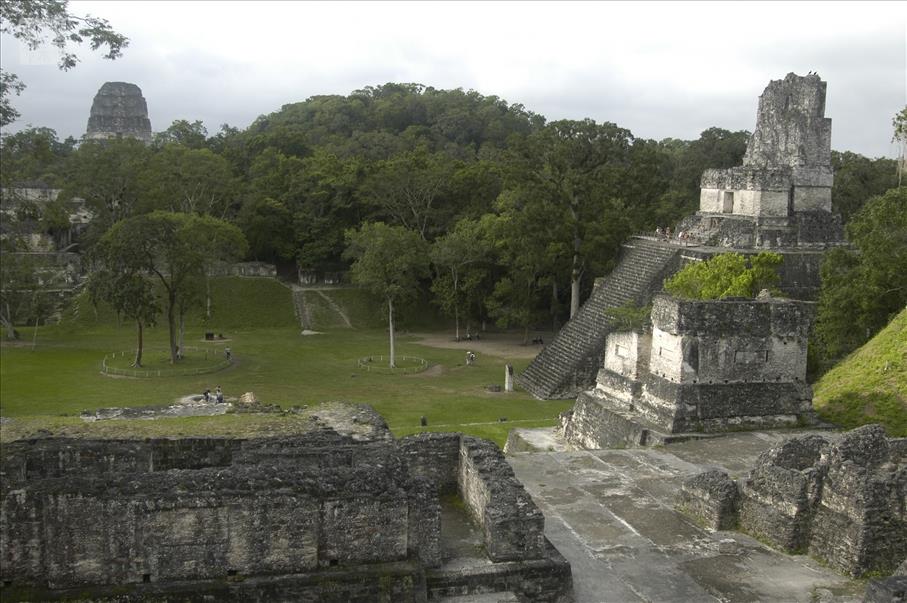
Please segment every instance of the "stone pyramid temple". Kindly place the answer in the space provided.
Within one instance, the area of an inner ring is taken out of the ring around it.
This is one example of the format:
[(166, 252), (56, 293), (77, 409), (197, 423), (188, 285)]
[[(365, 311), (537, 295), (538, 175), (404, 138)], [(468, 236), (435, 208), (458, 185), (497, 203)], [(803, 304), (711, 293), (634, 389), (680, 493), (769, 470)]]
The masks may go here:
[(147, 104), (140, 88), (135, 84), (123, 82), (105, 82), (93, 99), (85, 139), (101, 139), (131, 137), (150, 144), (152, 133)]
[(825, 116), (826, 83), (816, 75), (799, 76), (790, 72), (784, 79), (771, 81), (760, 98), (755, 127), (741, 166), (723, 170), (706, 170), (701, 179), (700, 211), (682, 220), (674, 230), (685, 238), (632, 237), (623, 247), (619, 263), (610, 275), (597, 280), (589, 299), (517, 379), (518, 384), (540, 399), (568, 399), (596, 387), (596, 377), (604, 362), (608, 334), (615, 330), (608, 311), (626, 304), (647, 305), (662, 288), (664, 280), (689, 263), (731, 251), (751, 256), (767, 249), (783, 255), (780, 289), (789, 297), (800, 300), (815, 299), (820, 285), (819, 269), (824, 251), (831, 246), (845, 244), (840, 217), (831, 212), (831, 190), (833, 179), (830, 150), (831, 120)]

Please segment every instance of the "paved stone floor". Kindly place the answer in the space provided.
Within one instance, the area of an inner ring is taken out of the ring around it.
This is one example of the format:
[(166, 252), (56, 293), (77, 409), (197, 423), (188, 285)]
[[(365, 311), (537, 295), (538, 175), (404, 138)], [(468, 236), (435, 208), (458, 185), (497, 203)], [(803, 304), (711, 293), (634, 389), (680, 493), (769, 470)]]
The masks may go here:
[(760, 452), (778, 443), (789, 434), (749, 432), (719, 438), (675, 444), (662, 448), (520, 453), (508, 456), (509, 463), (546, 516), (546, 536), (571, 563), (577, 603), (619, 602), (778, 601), (861, 601), (864, 584), (844, 577), (805, 556), (791, 556), (770, 549), (754, 539), (736, 532), (711, 532), (673, 509), (674, 497), (683, 479), (710, 467), (725, 468), (734, 478), (748, 473)]

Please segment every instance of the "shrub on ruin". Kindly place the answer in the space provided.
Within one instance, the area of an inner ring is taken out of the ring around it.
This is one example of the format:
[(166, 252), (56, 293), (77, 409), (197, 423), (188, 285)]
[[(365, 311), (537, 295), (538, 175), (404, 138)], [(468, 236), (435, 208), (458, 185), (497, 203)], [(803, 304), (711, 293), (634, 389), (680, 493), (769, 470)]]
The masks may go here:
[(761, 290), (767, 289), (773, 293), (779, 293), (777, 286), (780, 281), (776, 268), (784, 259), (779, 253), (763, 252), (749, 258), (737, 253), (720, 254), (708, 260), (688, 265), (673, 276), (665, 281), (664, 288), (666, 292), (677, 297), (702, 300), (721, 299), (732, 297), (755, 298)]

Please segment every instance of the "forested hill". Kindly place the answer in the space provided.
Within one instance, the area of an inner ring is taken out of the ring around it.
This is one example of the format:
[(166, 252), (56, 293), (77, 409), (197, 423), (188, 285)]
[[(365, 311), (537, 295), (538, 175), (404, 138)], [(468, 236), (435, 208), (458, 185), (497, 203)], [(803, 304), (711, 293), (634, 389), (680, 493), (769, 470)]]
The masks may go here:
[(443, 152), (454, 158), (468, 160), (505, 148), (513, 135), (527, 135), (544, 125), (543, 118), (524, 109), (522, 105), (511, 105), (495, 96), (484, 96), (474, 91), (440, 90), (416, 84), (387, 84), (355, 91), (348, 96), (314, 96), (304, 102), (285, 105), (280, 111), (258, 118), (245, 132), (251, 152), (256, 153), (270, 147), (289, 155), (304, 156), (319, 148), (342, 157), (358, 157), (368, 160), (385, 160), (398, 153), (424, 148), (431, 152)]
[[(59, 141), (53, 129), (30, 128), (2, 138), (2, 185), (37, 180), (64, 190), (57, 202), (46, 207), (19, 206), (16, 222), (3, 224), (12, 242), (18, 233), (43, 231), (55, 237), (67, 228), (66, 200), (81, 196), (95, 214), (90, 227), (78, 243), (86, 251), (117, 221), (158, 210), (208, 215), (237, 224), (249, 242), (248, 258), (323, 271), (345, 270), (349, 266), (347, 234), (369, 222), (382, 222), (414, 231), (430, 250), (433, 270), (422, 279), (425, 291), (445, 310), (473, 320), (491, 318), (503, 325), (556, 324), (565, 319), (571, 296), (585, 297), (595, 279), (612, 266), (622, 241), (634, 233), (668, 225), (697, 208), (702, 170), (739, 165), (749, 133), (709, 127), (695, 141), (639, 139), (618, 124), (588, 120), (549, 121), (520, 105), (473, 91), (435, 89), (416, 84), (389, 84), (358, 90), (346, 96), (315, 96), (260, 117), (244, 130), (225, 125), (211, 137), (200, 121), (178, 120), (156, 135), (150, 147), (131, 139), (99, 141)], [(835, 152), (835, 206), (847, 217), (858, 211), (865, 199), (896, 185), (894, 162)]]

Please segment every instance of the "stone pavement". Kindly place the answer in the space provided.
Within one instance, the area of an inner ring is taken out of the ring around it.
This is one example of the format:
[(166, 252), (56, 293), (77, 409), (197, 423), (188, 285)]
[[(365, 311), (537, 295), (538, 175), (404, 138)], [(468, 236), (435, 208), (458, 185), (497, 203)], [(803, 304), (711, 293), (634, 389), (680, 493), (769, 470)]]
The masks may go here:
[(658, 448), (519, 453), (507, 457), (518, 477), (546, 516), (546, 536), (571, 563), (577, 603), (619, 602), (704, 601), (862, 601), (864, 584), (841, 575), (805, 556), (791, 556), (771, 549), (752, 538), (737, 532), (710, 532), (674, 509), (674, 498), (683, 479), (711, 467), (724, 468), (734, 479), (747, 473), (762, 451), (776, 445), (793, 432), (746, 432), (713, 439), (686, 442)]

